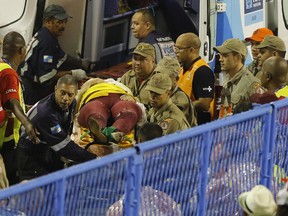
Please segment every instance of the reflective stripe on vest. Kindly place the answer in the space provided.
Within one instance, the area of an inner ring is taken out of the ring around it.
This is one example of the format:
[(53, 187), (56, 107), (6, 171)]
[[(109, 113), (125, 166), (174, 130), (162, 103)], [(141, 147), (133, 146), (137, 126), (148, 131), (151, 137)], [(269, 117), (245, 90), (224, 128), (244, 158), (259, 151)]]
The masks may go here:
[[(11, 116), (14, 120), (13, 131), (13, 135), (8, 136), (10, 137), (5, 137), (5, 133), (8, 120), (7, 119), (3, 127), (0, 128), (0, 148), (2, 148), (3, 142), (7, 142), (13, 140), (15, 140), (15, 143), (18, 143), (19, 137), (19, 132), (21, 124), (21, 122), (15, 117), (13, 113), (10, 114), (12, 115), (7, 118), (11, 118)], [(20, 101), (19, 101), (22, 108), (24, 112), (25, 112), (23, 100), (23, 96), (21, 86), (19, 81), (19, 93), (18, 91)], [(1, 72), (6, 69), (11, 68), (11, 67), (9, 64), (5, 63), (0, 63), (0, 72)]]
[[(193, 88), (193, 81), (194, 75), (197, 69), (201, 67), (201, 66), (205, 66), (209, 67), (209, 66), (205, 61), (204, 59), (199, 59), (199, 60), (195, 62), (189, 70), (184, 73), (183, 66), (181, 69), (179, 74), (179, 78), (177, 84), (191, 99), (193, 101), (195, 101), (195, 97), (192, 90)], [(210, 107), (209, 111), (211, 115), (211, 119), (215, 118), (214, 117), (214, 113), (215, 99), (214, 101), (215, 93), (214, 96), (211, 102), (210, 103)]]
[(185, 74), (183, 69), (182, 67), (179, 74), (179, 78), (177, 83), (178, 85), (191, 99), (193, 101), (195, 100), (195, 96), (194, 96), (192, 91), (193, 87), (193, 82), (194, 75), (197, 69), (200, 67), (205, 65), (209, 67), (207, 63), (202, 59), (199, 60), (193, 64), (192, 68), (187, 71)]

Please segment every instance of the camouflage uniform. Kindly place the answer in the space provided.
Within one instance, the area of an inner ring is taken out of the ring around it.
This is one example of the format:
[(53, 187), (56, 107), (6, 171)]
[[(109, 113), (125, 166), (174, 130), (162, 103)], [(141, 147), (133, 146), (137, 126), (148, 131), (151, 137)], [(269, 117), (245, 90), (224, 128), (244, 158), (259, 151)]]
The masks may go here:
[(181, 110), (173, 103), (171, 99), (169, 99), (168, 103), (164, 105), (161, 109), (157, 111), (152, 108), (149, 111), (150, 118), (150, 122), (152, 122), (156, 123), (162, 127), (163, 131), (163, 135), (170, 134), (180, 130), (182, 130), (190, 128), (190, 125), (186, 119), (186, 118)]
[(171, 99), (174, 104), (183, 112), (187, 120), (192, 127), (197, 125), (197, 121), (194, 107), (191, 100), (185, 92), (184, 92), (177, 86), (173, 91), (171, 95)]
[(145, 89), (149, 80), (156, 72), (152, 72), (150, 76), (140, 84), (133, 70), (130, 70), (123, 75), (120, 81), (122, 83), (130, 89), (134, 97), (137, 97), (140, 101), (140, 102), (144, 104), (147, 109), (149, 106), (149, 94), (147, 90)]
[(265, 91), (263, 87), (261, 85), (259, 80), (255, 77), (253, 75), (244, 65), (241, 70), (230, 80), (226, 81), (223, 86), (223, 89), (221, 93), (222, 100), (221, 101), (222, 104), (225, 103), (225, 99), (227, 96), (228, 100), (228, 104), (232, 104), (232, 109), (239, 103), (245, 101), (249, 101), (250, 96), (255, 93), (264, 93)]
[[(140, 102), (144, 104), (147, 109), (149, 109), (149, 95), (147, 91), (145, 89), (147, 85), (148, 82), (155, 72), (152, 71), (155, 68), (153, 68), (150, 73), (149, 77), (144, 80), (140, 83), (138, 79), (134, 70), (133, 69), (128, 71), (121, 77), (120, 82), (122, 83), (129, 88), (132, 92), (133, 96), (139, 98)], [(155, 60), (155, 51), (154, 47), (150, 44), (140, 42), (136, 47), (133, 52), (133, 55), (136, 54), (141, 56), (145, 58), (151, 58)]]
[(255, 76), (259, 73), (257, 72), (260, 72), (261, 69), (258, 65), (258, 61), (257, 60), (253, 60), (247, 67), (250, 72)]
[[(172, 58), (167, 56), (164, 56), (157, 65), (155, 69), (155, 71), (169, 75), (172, 81), (172, 85), (174, 88), (174, 90), (172, 86), (171, 95), (171, 98), (173, 103), (183, 112), (186, 117), (187, 120), (191, 126), (196, 126), (197, 124), (197, 119), (195, 110), (192, 101), (186, 93), (177, 86), (177, 82), (178, 74), (180, 70), (180, 64), (176, 58)], [(174, 86), (173, 84), (175, 81)]]
[[(250, 72), (248, 68), (244, 66), (241, 59), (242, 68), (238, 71), (233, 71), (234, 69), (232, 65), (230, 65), (230, 73), (232, 69), (234, 76), (230, 79), (228, 79), (224, 82), (222, 91), (221, 92), (221, 106), (219, 114), (219, 119), (233, 114), (233, 110), (240, 102), (249, 101), (251, 95), (255, 93), (264, 93), (265, 91), (261, 85), (259, 80)], [(237, 38), (228, 39), (220, 46), (214, 47), (213, 49), (222, 55), (229, 53), (234, 52), (241, 54), (242, 58), (247, 59), (247, 50), (245, 45), (242, 41)], [(240, 65), (240, 62), (234, 62), (234, 67)], [(230, 74), (226, 73), (227, 77), (230, 78)], [(220, 60), (221, 63), (221, 57)]]

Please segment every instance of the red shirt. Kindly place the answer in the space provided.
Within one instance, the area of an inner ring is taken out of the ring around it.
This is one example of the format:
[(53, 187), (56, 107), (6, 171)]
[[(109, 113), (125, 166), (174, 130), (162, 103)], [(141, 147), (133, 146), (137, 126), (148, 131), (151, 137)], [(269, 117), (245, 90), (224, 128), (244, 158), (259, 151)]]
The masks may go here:
[(4, 111), (2, 106), (0, 102), (0, 127), (2, 127), (3, 126), (5, 122), (4, 122), (6, 118), (5, 115), (6, 117), (5, 111)]
[[(3, 69), (0, 73), (0, 126), (4, 123), (6, 116), (5, 118), (6, 115), (4, 110), (9, 110), (10, 108), (9, 104), (7, 103), (10, 99), (14, 98), (18, 100), (19, 101), (20, 100), (19, 95), (19, 80), (17, 72), (14, 69), (10, 68), (5, 68), (7, 69)], [(9, 119), (6, 130), (6, 136), (9, 135), (13, 134), (13, 120), (14, 119), (10, 118)]]

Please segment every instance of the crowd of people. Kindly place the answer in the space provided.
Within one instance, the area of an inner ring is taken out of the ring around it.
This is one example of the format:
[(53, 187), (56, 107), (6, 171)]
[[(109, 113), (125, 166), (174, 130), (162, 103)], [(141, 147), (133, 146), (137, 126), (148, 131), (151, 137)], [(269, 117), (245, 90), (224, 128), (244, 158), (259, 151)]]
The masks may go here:
[[(22, 36), (16, 32), (9, 32), (3, 39), (3, 53), (0, 64), (0, 135), (2, 179), (0, 184), (2, 188), (64, 168), (67, 159), (76, 163), (95, 159), (101, 155), (81, 147), (80, 142), (95, 143), (106, 145), (128, 141), (130, 146), (165, 135), (206, 123), (219, 118), (224, 118), (233, 114), (241, 103), (268, 103), (288, 96), (287, 77), (288, 67), (285, 58), (286, 48), (282, 39), (274, 35), (271, 30), (264, 28), (257, 29), (251, 37), (245, 38), (246, 42), (251, 43), (253, 62), (246, 68), (245, 63), (248, 53), (245, 43), (237, 38), (228, 39), (220, 46), (213, 47), (219, 58), (222, 73), (226, 76), (221, 95), (221, 108), (218, 116), (214, 113), (215, 89), (215, 77), (213, 71), (200, 55), (201, 42), (198, 36), (191, 32), (180, 34), (174, 43), (170, 37), (164, 37), (157, 33), (154, 19), (149, 9), (139, 10), (133, 15), (131, 27), (133, 34), (140, 41), (132, 53), (132, 68), (118, 80), (89, 79), (87, 72), (91, 63), (88, 59), (75, 58), (64, 52), (58, 42), (58, 37), (62, 35), (70, 15), (60, 5), (50, 5), (44, 10), (43, 26), (33, 37), (27, 47)], [(271, 193), (263, 186), (257, 186), (249, 192), (240, 195), (239, 202), (246, 215), (276, 215), (277, 206)], [(277, 197), (278, 206), (287, 205), (287, 190)], [(83, 86), (78, 86), (79, 81), (85, 82)], [(79, 134), (71, 134), (75, 130)], [(80, 130), (74, 128), (79, 126)]]

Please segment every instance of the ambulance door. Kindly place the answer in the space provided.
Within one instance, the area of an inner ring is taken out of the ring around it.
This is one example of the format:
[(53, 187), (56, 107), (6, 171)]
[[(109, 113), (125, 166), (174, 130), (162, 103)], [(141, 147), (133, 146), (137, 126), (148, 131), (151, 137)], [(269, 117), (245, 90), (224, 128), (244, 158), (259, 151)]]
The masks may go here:
[(8, 32), (12, 31), (16, 31), (20, 33), (25, 39), (26, 43), (29, 41), (32, 36), (33, 32), (34, 22), (35, 20), (37, 0), (1, 0), (0, 26), (0, 41)]
[(184, 0), (183, 5), (184, 8), (187, 12), (196, 26), (198, 31), (198, 35), (201, 41), (202, 45), (200, 51), (200, 56), (206, 60), (208, 62), (212, 63), (212, 62), (214, 58), (214, 53), (213, 48), (216, 44), (216, 25), (217, 21), (216, 6), (216, 0)]
[(217, 22), (216, 5), (216, 1), (214, 0), (201, 0), (200, 3), (200, 11), (201, 11), (199, 15), (199, 36), (202, 42), (201, 51), (200, 55), (208, 62), (209, 62), (212, 67), (213, 70), (214, 66), (214, 57), (215, 57), (213, 49), (216, 45), (216, 32)]
[[(288, 49), (288, 1), (286, 0), (278, 0), (278, 8), (277, 6), (278, 13), (277, 11), (278, 17), (278, 36), (284, 41), (286, 46), (286, 50)], [(288, 58), (288, 55), (286, 51), (286, 59)]]

